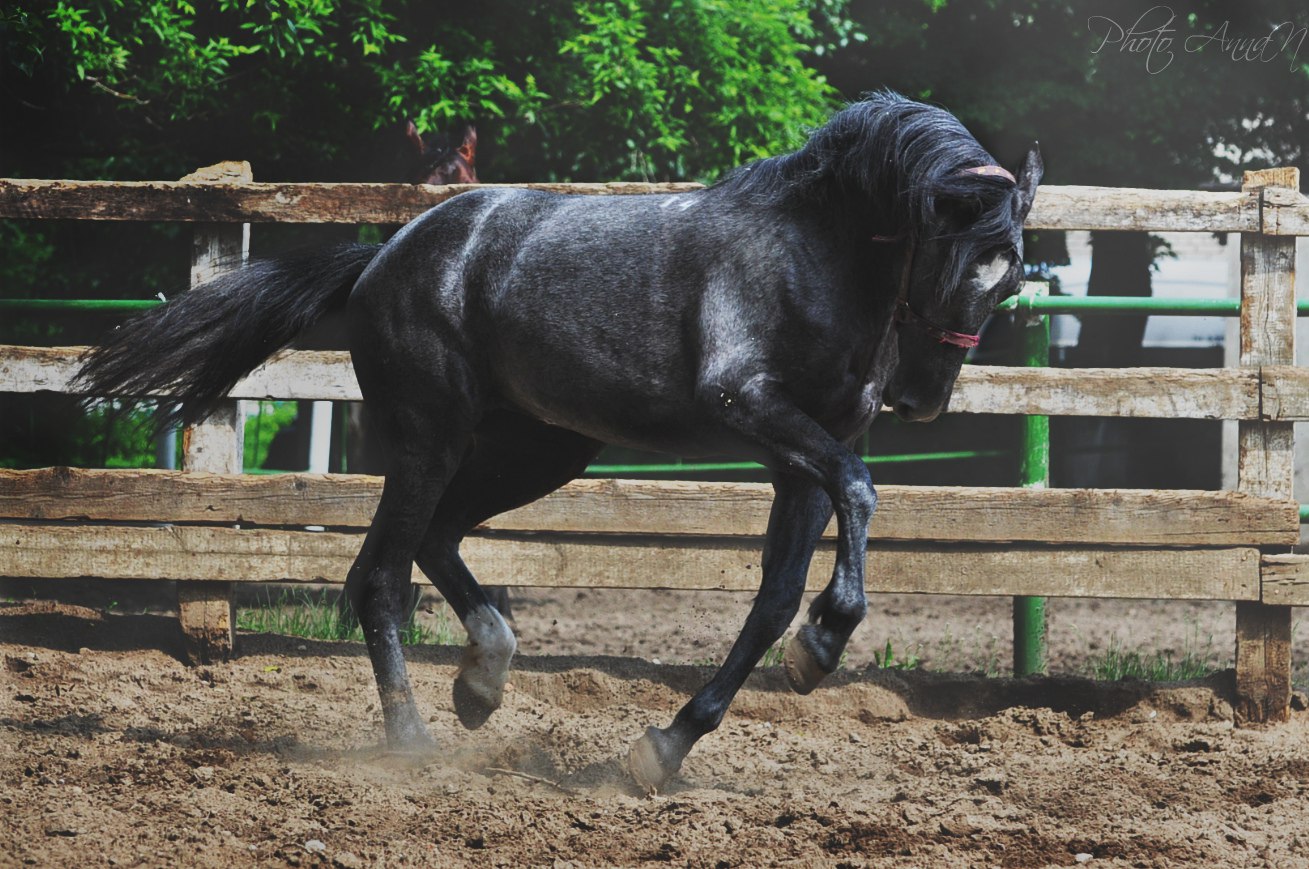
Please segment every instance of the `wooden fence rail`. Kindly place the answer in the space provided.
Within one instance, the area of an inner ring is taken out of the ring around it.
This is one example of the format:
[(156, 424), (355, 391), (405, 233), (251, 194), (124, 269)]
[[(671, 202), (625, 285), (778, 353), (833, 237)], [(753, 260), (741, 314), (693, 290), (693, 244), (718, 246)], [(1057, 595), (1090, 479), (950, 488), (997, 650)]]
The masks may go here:
[[(873, 540), (1180, 546), (1293, 545), (1299, 540), (1297, 507), (1292, 502), (1230, 491), (1051, 489), (984, 487), (880, 486), (878, 514), (869, 536)], [(381, 477), (345, 474), (236, 475), (154, 470), (105, 470), (57, 468), (34, 471), (0, 470), (0, 519), (33, 521), (155, 522), (166, 516), (171, 524), (226, 524), (269, 527), (321, 526), (333, 529), (367, 529), (381, 493)], [(577, 480), (544, 499), (491, 519), (482, 528), (494, 532), (762, 537), (766, 530), (773, 490), (766, 484), (620, 480)], [(824, 537), (835, 538), (834, 523)]]
[[(951, 412), (1224, 419), (1240, 420), (1240, 492), (883, 487), (869, 555), (869, 591), (1233, 600), (1238, 602), (1237, 670), (1243, 716), (1252, 721), (1283, 717), (1289, 700), (1290, 605), (1309, 604), (1309, 558), (1289, 554), (1299, 537), (1298, 509), (1290, 492), (1293, 421), (1309, 420), (1309, 371), (1293, 366), (1295, 236), (1309, 233), (1309, 205), (1293, 169), (1249, 174), (1243, 191), (1226, 193), (1044, 186), (1027, 223), (1030, 228), (1242, 233), (1242, 367), (1212, 370), (1150, 368), (1043, 370), (965, 366), (951, 403)], [(196, 658), (222, 657), (231, 651), (230, 591), (236, 581), (342, 581), (377, 503), (379, 479), (353, 475), (242, 476), (236, 399), (359, 399), (359, 390), (345, 353), (299, 351), (280, 354), (237, 385), (221, 413), (189, 433), (185, 471), (49, 469), (0, 472), (0, 576), (177, 579), (181, 620)], [(489, 582), (506, 585), (755, 590), (771, 490), (762, 485), (586, 480), (489, 522), (470, 537), (462, 550), (471, 567)], [(187, 221), (197, 224), (193, 283), (242, 260), (251, 222), (402, 223), (470, 186), (253, 184), (243, 164), (226, 164), (178, 182), (97, 182), (0, 179), (0, 218)], [(80, 348), (0, 347), (0, 392), (69, 391)], [(692, 192), (694, 184), (520, 185), (582, 195)], [(811, 570), (810, 588), (820, 588), (830, 572), (833, 546), (830, 529)]]
[[(0, 179), (0, 218), (120, 220), (202, 222), (381, 223), (405, 223), (434, 206), (469, 189), (507, 187), (583, 195), (621, 195), (686, 192), (701, 187), (691, 183), (550, 183), (499, 185), (309, 184), (218, 184), (199, 182), (127, 182)], [(1295, 189), (1278, 189), (1275, 195), (1261, 195), (1260, 191), (1209, 192), (1078, 186), (1042, 186), (1026, 223), (1030, 229), (1248, 232), (1288, 236), (1309, 234), (1309, 200)]]
[[(1094, 416), (1292, 421), (1309, 420), (1309, 370), (1291, 365), (1220, 369), (1120, 368), (1048, 369), (969, 365), (962, 370), (949, 405), (949, 412)], [(284, 351), (240, 381), (229, 394), (236, 399), (358, 400), (362, 398), (347, 351)], [(76, 392), (70, 382), (84, 347), (44, 348), (0, 345), (0, 392)]]

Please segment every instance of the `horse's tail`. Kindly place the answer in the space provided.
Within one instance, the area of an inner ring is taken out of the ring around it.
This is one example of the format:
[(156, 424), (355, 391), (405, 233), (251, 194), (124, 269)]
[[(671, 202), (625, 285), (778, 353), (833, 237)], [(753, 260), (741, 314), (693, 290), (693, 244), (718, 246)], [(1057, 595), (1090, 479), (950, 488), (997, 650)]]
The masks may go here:
[(325, 250), (256, 261), (208, 282), (121, 325), (100, 344), (87, 351), (74, 381), (79, 392), (98, 397), (146, 397), (158, 392), (169, 396), (156, 419), (157, 425), (192, 424), (204, 419), (243, 377), (329, 311), (343, 306), (356, 282), (382, 245), (347, 244)]

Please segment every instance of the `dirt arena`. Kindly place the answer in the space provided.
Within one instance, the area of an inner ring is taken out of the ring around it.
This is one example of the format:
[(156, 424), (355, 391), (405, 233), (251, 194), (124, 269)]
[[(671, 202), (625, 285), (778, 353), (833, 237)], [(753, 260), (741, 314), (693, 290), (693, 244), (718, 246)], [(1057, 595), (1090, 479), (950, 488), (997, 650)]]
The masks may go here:
[[(1002, 601), (879, 597), (842, 671), (809, 698), (790, 694), (777, 667), (757, 671), (720, 730), (704, 739), (663, 794), (646, 798), (629, 785), (622, 763), (629, 744), (649, 724), (663, 724), (710, 671), (692, 662), (721, 655), (749, 601), (739, 595), (672, 597), (657, 593), (532, 592), (519, 598), (518, 623), (524, 639), (505, 707), (479, 732), (462, 731), (453, 716), (449, 693), (457, 649), (429, 646), (411, 652), (411, 675), (443, 753), (420, 763), (384, 752), (371, 674), (361, 646), (242, 634), (238, 659), (226, 665), (190, 669), (178, 661), (174, 623), (163, 615), (102, 615), (97, 609), (49, 602), (0, 605), (0, 866), (460, 865), (915, 866), (1309, 866), (1309, 712), (1297, 710), (1289, 724), (1265, 729), (1233, 728), (1230, 671), (1184, 686), (1092, 682), (1072, 676), (1030, 680), (865, 667), (897, 623), (897, 650), (919, 641), (925, 663), (944, 662), (947, 646), (960, 653), (956, 669), (1007, 664)], [(1166, 621), (1149, 605), (1087, 602), (1054, 613), (1056, 668), (1077, 672), (1069, 649), (1092, 649), (1109, 635), (1176, 641), (1167, 631), (1218, 632), (1213, 648), (1230, 656), (1223, 605), (1174, 605)]]

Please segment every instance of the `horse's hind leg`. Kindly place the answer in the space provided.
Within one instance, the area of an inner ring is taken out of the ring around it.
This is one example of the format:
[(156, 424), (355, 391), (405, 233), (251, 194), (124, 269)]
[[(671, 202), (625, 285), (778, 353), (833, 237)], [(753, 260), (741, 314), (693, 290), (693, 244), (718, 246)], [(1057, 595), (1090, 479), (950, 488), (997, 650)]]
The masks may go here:
[(400, 632), (409, 610), (411, 577), (414, 557), (447, 480), (451, 477), (464, 450), (472, 426), (445, 414), (438, 416), (434, 407), (410, 405), (393, 413), (396, 424), (389, 438), (393, 452), (375, 519), (347, 579), (346, 592), (361, 624), (379, 692), (388, 743), (393, 748), (417, 748), (431, 743), (415, 703), (402, 652)]
[(459, 556), (458, 545), (469, 530), (486, 519), (539, 498), (578, 476), (600, 449), (599, 442), (513, 413), (489, 414), (477, 428), (472, 447), (440, 500), (416, 559), (420, 567), (447, 600), (466, 629), (469, 640), (453, 688), (455, 710), (462, 724), (470, 729), (481, 726), (502, 701), (503, 689), (516, 642), (505, 620)]
[(646, 734), (634, 744), (628, 758), (629, 771), (638, 784), (653, 792), (676, 772), (696, 741), (717, 727), (734, 697), (766, 650), (781, 637), (799, 609), (809, 565), (818, 540), (832, 513), (829, 497), (817, 486), (795, 478), (779, 476), (775, 484), (776, 494), (772, 508), (762, 562), (763, 580), (743, 628), (724, 663), (711, 680), (679, 711), (668, 729), (648, 728)]

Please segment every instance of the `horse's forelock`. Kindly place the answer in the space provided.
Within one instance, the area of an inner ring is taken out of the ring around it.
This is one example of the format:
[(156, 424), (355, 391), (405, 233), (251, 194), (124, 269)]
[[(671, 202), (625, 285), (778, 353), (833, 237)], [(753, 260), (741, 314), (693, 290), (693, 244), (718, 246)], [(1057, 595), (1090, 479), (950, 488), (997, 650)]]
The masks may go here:
[(1014, 206), (1017, 191), (1015, 183), (1001, 176), (956, 173), (941, 180), (931, 193), (926, 210), (924, 227), (941, 227), (943, 221), (942, 209), (953, 204), (977, 213), (962, 229), (951, 231), (938, 231), (938, 238), (948, 244), (948, 253), (938, 285), (942, 293), (949, 294), (961, 285), (968, 266), (987, 250), (1013, 246), (1021, 232)]

